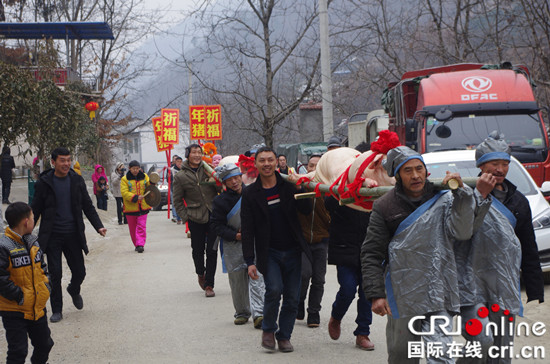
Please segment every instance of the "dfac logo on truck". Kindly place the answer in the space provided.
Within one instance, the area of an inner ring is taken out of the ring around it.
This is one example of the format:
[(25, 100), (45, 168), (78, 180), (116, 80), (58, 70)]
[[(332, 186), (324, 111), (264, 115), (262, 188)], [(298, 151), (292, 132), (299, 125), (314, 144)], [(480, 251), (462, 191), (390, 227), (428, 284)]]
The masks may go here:
[(462, 84), (463, 88), (467, 91), (472, 92), (472, 94), (461, 94), (461, 101), (486, 100), (497, 100), (498, 98), (496, 93), (486, 93), (492, 86), (492, 82), (489, 78), (480, 76), (471, 76), (462, 80)]

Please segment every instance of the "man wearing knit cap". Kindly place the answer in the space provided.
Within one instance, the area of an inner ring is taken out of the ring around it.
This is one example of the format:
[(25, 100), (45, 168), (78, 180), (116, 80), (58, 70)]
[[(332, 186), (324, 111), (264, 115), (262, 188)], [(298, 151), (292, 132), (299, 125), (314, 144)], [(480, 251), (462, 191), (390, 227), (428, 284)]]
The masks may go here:
[[(476, 149), (476, 166), (481, 169), (481, 178), (489, 178), (492, 187), (487, 191), (479, 191), (491, 204), (491, 209), (487, 212), (482, 225), (475, 234), (469, 246), (458, 246), (455, 250), (459, 269), (463, 267), (460, 291), (462, 304), (461, 314), (463, 326), (470, 319), (479, 318), (477, 314), (479, 307), (498, 303), (502, 309), (494, 312), (490, 309), (488, 318), (481, 321), (484, 326), (490, 321), (499, 325), (505, 309), (511, 313), (504, 319), (508, 321), (514, 314), (521, 313), (521, 304), (518, 283), (521, 269), (527, 296), (527, 302), (535, 300), (544, 301), (544, 284), (532, 222), (531, 212), (528, 201), (524, 195), (516, 189), (516, 186), (506, 179), (511, 158), (509, 147), (501, 135), (494, 131)], [(467, 363), (511, 363), (510, 352), (502, 351), (499, 358), (487, 358), (487, 351), (490, 346), (509, 347), (513, 342), (514, 332), (505, 329), (497, 334), (485, 336), (485, 330), (476, 337), (469, 336), (463, 327), (463, 334), (467, 340), (480, 342), (483, 348), (483, 357), (476, 361), (468, 360)]]
[(212, 209), (212, 200), (218, 194), (219, 188), (213, 185), (200, 183), (209, 181), (210, 177), (202, 163), (203, 151), (201, 146), (197, 144), (191, 144), (186, 149), (186, 160), (182, 165), (182, 169), (174, 176), (173, 185), (173, 200), (178, 215), (183, 223), (187, 222), (191, 235), (192, 255), (199, 285), (205, 292), (205, 297), (214, 297), (215, 293), (213, 289), (217, 262), (217, 254), (216, 237), (210, 227), (210, 216)]
[[(372, 301), (372, 312), (382, 316), (389, 314), (386, 332), (388, 363), (418, 363), (419, 359), (411, 357), (409, 343), (424, 341), (424, 345), (439, 343), (445, 348), (447, 343), (452, 343), (452, 337), (445, 335), (440, 326), (445, 326), (445, 320), (437, 319), (431, 335), (414, 335), (409, 329), (409, 322), (413, 316), (423, 315), (424, 319), (412, 322), (415, 330), (425, 332), (429, 331), (430, 316), (443, 316), (450, 322), (460, 308), (456, 266), (454, 259), (453, 245), (455, 241), (471, 239), (473, 231), (475, 204), (473, 189), (463, 184), (459, 174), (447, 172), (443, 184), (454, 178), (460, 187), (453, 191), (435, 191), (433, 185), (427, 179), (428, 174), (421, 155), (408, 147), (400, 146), (389, 151), (384, 166), (389, 176), (396, 176), (396, 187), (374, 203), (365, 240), (361, 250), (361, 262), (365, 297)], [(452, 359), (444, 349), (439, 358), (427, 357), (427, 362), (452, 363)]]
[(229, 163), (215, 169), (219, 180), (223, 183), (226, 189), (223, 193), (215, 197), (213, 201), (213, 208), (210, 221), (212, 228), (221, 239), (220, 243), (224, 265), (228, 275), (233, 303), (235, 309), (234, 320), (234, 325), (244, 325), (252, 315), (255, 328), (260, 329), (263, 318), (263, 306), (265, 290), (263, 276), (256, 280), (249, 279), (247, 265), (243, 257), (241, 231), (241, 219), (240, 215), (242, 190), (244, 186), (242, 180), (242, 174), (237, 164)]

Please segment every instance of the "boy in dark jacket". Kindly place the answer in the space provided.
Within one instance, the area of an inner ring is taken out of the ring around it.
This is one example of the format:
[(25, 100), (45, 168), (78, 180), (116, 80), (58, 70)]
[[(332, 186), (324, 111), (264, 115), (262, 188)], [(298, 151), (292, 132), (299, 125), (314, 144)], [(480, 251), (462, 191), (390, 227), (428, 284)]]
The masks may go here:
[(8, 344), (7, 363), (24, 363), (28, 350), (28, 337), (35, 348), (31, 359), (31, 363), (47, 363), (49, 353), (54, 344), (48, 326), (45, 307), (50, 295), (48, 278), (42, 252), (35, 237), (31, 235), (34, 225), (33, 213), (29, 205), (22, 202), (15, 202), (6, 209), (5, 216), (9, 226), (5, 229), (5, 234), (0, 240), (0, 310)]

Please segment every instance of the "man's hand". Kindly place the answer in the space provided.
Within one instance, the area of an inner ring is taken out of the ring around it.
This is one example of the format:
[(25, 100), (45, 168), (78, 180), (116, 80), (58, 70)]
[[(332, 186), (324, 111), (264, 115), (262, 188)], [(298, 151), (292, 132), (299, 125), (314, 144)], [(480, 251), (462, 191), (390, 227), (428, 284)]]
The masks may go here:
[(386, 298), (377, 298), (372, 300), (371, 310), (376, 314), (381, 315), (379, 316), (384, 316), (387, 314), (391, 315), (391, 310), (387, 301)]
[(288, 181), (295, 183), (297, 182), (300, 177), (298, 174), (290, 174), (292, 175), (288, 175)]
[(240, 232), (236, 234), (236, 239), (237, 241), (241, 241), (242, 239), (242, 235)]
[(482, 173), (481, 177), (477, 180), (476, 184), (476, 188), (481, 195), (482, 195), (485, 200), (487, 197), (495, 187), (496, 185), (497, 180), (496, 179), (492, 174), (488, 173)]
[(104, 237), (105, 236), (106, 236), (107, 229), (105, 228), (100, 228), (98, 231), (99, 234)]
[(251, 279), (256, 280), (259, 278), (259, 277), (256, 266), (255, 265), (251, 265), (249, 266), (248, 267), (248, 274)]
[(462, 188), (464, 187), (463, 182), (459, 173), (455, 172), (456, 173), (451, 173), (450, 171), (446, 171), (446, 175), (443, 180), (443, 183), (444, 185), (448, 183), (451, 179), (455, 179), (458, 183), (459, 187)]
[(144, 196), (142, 195), (138, 195), (138, 200), (140, 201), (144, 199)]

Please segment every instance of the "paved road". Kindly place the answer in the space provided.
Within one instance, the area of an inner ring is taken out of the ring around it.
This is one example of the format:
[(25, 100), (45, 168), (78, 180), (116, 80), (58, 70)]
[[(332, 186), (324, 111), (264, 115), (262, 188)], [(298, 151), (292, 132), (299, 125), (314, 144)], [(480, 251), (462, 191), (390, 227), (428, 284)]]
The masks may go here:
[[(55, 345), (50, 356), (50, 363), (213, 363), (217, 362), (234, 363), (260, 362), (265, 363), (386, 363), (386, 352), (384, 336), (385, 318), (375, 316), (370, 337), (377, 346), (371, 353), (354, 348), (354, 303), (342, 323), (342, 337), (337, 341), (330, 340), (326, 326), (330, 313), (330, 306), (337, 290), (336, 272), (333, 266), (329, 266), (321, 316), (321, 328), (309, 329), (302, 320), (297, 322), (292, 339), (295, 349), (293, 353), (266, 353), (260, 346), (261, 331), (254, 329), (252, 323), (241, 326), (233, 325), (233, 311), (227, 277), (218, 269), (215, 288), (216, 298), (205, 298), (202, 290), (198, 287), (191, 257), (190, 241), (184, 233), (184, 228), (167, 220), (166, 211), (150, 213), (148, 223), (148, 241), (143, 254), (134, 252), (126, 226), (117, 226), (113, 202), (111, 198), (108, 213), (101, 212), (102, 219), (108, 230), (107, 237), (103, 239), (87, 225), (90, 253), (86, 258), (87, 276), (82, 288), (85, 309), (79, 311), (74, 308), (68, 294), (64, 292), (64, 321), (50, 325)], [(550, 311), (547, 304), (537, 305), (531, 303), (526, 306), (526, 321), (531, 322), (540, 321), (550, 324)], [(521, 337), (516, 339), (515, 348), (525, 345), (544, 345), (549, 349), (547, 332), (543, 337)], [(26, 184), (18, 180), (13, 187), (13, 200), (26, 200)], [(0, 362), (5, 354), (6, 346), (5, 340), (0, 340)], [(63, 278), (63, 287), (68, 283), (68, 277)]]

